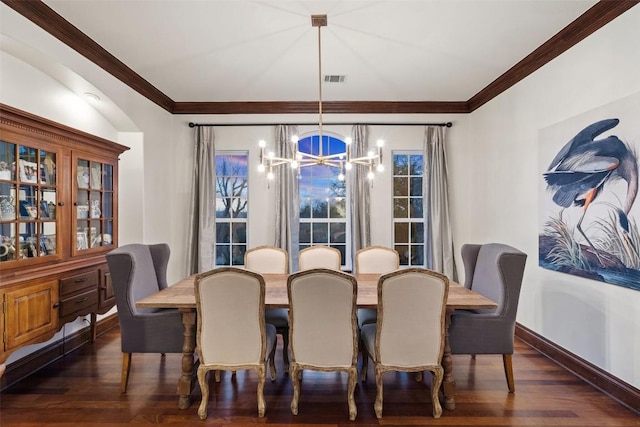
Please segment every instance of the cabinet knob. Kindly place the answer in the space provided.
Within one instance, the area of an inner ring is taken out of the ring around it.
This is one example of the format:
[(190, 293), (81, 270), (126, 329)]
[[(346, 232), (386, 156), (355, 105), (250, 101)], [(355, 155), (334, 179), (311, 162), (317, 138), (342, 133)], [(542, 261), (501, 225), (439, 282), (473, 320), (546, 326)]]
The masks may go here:
[(58, 308), (60, 304), (61, 303), (57, 302), (53, 304), (53, 308)]
[(64, 206), (65, 203), (63, 201), (59, 201), (61, 202), (58, 202), (58, 206)]

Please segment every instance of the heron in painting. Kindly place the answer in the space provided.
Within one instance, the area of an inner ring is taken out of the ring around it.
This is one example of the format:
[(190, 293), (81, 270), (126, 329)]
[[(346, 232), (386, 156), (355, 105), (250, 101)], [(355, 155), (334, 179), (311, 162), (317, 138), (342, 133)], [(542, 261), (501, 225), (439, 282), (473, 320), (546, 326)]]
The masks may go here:
[(631, 147), (613, 135), (598, 139), (595, 138), (618, 125), (619, 121), (616, 117), (599, 121), (592, 124), (583, 129), (562, 148), (552, 161), (544, 175), (549, 190), (553, 192), (553, 201), (564, 209), (573, 205), (582, 207), (582, 214), (579, 219), (576, 227), (595, 252), (596, 257), (600, 259), (596, 249), (582, 229), (581, 225), (588, 208), (601, 192), (606, 183), (619, 179), (626, 181), (627, 189), (624, 205), (619, 220), (623, 223), (627, 222), (627, 217), (635, 201), (638, 190), (638, 160)]

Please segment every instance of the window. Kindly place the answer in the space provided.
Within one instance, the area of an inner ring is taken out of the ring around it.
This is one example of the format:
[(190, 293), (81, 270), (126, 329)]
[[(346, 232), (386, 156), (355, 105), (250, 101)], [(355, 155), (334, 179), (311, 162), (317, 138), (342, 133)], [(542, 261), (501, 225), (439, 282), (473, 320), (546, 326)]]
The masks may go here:
[(247, 242), (248, 184), (248, 153), (226, 152), (220, 152), (216, 156), (216, 237), (215, 250), (217, 266), (243, 265)]
[(400, 265), (409, 266), (425, 266), (424, 248), (425, 244), (423, 181), (423, 154), (416, 152), (393, 152), (393, 194), (394, 228), (393, 237), (395, 250), (400, 254)]
[[(340, 250), (342, 257), (342, 264), (345, 269), (349, 269), (351, 264), (351, 244), (346, 186), (346, 182), (338, 180), (339, 169), (324, 165), (314, 165), (300, 168), (299, 191), (300, 212), (299, 235), (300, 249), (316, 245), (326, 245)], [(323, 134), (322, 141), (322, 155), (345, 152), (346, 146), (343, 140)], [(298, 150), (319, 156), (320, 151), (319, 136), (313, 135), (299, 140)]]

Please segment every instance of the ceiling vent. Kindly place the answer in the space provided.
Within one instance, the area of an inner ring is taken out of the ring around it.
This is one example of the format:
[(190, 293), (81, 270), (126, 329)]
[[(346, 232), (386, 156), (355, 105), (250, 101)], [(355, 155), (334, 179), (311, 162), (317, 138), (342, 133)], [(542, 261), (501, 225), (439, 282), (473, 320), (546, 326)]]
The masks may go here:
[(325, 75), (324, 78), (324, 82), (327, 83), (344, 83), (346, 79), (346, 75)]

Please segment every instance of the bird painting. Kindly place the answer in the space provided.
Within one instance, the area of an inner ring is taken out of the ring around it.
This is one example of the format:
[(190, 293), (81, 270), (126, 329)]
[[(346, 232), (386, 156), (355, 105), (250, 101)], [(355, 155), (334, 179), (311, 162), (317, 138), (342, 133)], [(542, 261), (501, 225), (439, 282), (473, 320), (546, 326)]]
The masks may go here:
[[(598, 121), (589, 125), (576, 134), (558, 153), (549, 165), (543, 176), (554, 203), (564, 209), (578, 207), (582, 209), (576, 228), (591, 248), (597, 259), (603, 264), (599, 251), (582, 228), (583, 219), (594, 202), (614, 181), (621, 180), (626, 181), (626, 193), (624, 201), (621, 206), (616, 208), (619, 225), (629, 233), (629, 224), (628, 215), (635, 202), (638, 191), (638, 160), (633, 148), (614, 135), (598, 138), (602, 134), (619, 125), (619, 119), (611, 118)], [(636, 253), (638, 248), (632, 248)]]

